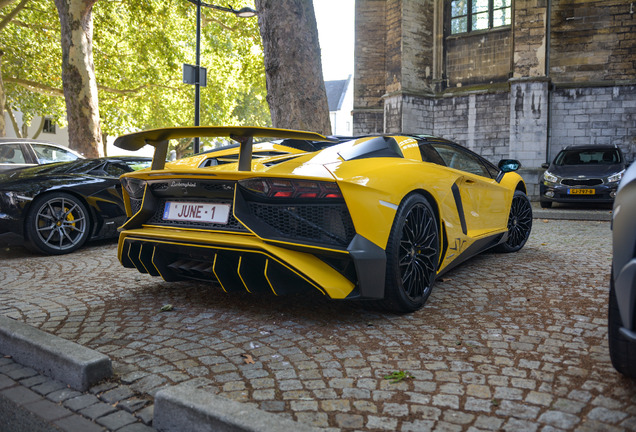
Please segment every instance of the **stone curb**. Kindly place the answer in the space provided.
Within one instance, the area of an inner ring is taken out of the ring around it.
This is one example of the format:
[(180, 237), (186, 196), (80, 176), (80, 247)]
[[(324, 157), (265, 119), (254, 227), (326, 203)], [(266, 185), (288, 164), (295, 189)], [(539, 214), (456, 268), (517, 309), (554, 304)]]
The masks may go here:
[(534, 219), (568, 220), (606, 221), (611, 221), (612, 217), (612, 213), (611, 210), (564, 208), (560, 208), (542, 209), (538, 203), (533, 203), (532, 207)]
[(265, 431), (288, 432), (314, 432), (322, 430), (266, 412), (245, 404), (220, 397), (206, 391), (185, 385), (180, 385), (161, 390), (155, 395), (155, 413), (153, 421), (153, 427), (162, 432), (211, 432), (215, 431), (230, 432), (256, 432)]
[(0, 316), (0, 352), (10, 355), (16, 362), (34, 369), (45, 375), (62, 382), (79, 391), (86, 391), (93, 385), (102, 380), (112, 377), (113, 370), (110, 358), (103, 354), (75, 343), (47, 333), (4, 316)]

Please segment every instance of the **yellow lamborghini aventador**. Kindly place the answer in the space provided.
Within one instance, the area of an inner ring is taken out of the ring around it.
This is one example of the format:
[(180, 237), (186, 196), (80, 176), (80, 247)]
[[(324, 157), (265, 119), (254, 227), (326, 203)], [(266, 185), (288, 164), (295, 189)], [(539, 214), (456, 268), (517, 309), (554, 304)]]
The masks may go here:
[[(121, 176), (128, 219), (120, 229), (118, 255), (122, 265), (171, 281), (189, 279), (208, 281), (226, 290), (266, 291), (278, 295), (290, 292), (317, 291), (334, 299), (378, 299), (389, 309), (402, 312), (415, 311), (425, 303), (437, 277), (473, 255), (492, 247), (508, 253), (522, 249), (531, 231), (532, 213), (523, 179), (514, 172), (521, 165), (516, 160), (502, 160), (497, 167), (476, 154), (448, 140), (422, 135), (368, 136), (338, 142), (315, 133), (256, 127), (186, 127), (150, 130), (118, 137), (114, 145), (132, 151), (149, 144), (156, 148), (151, 169)], [(169, 139), (196, 137), (231, 137), (239, 145), (165, 164)], [(283, 141), (254, 144), (254, 138), (277, 138)]]

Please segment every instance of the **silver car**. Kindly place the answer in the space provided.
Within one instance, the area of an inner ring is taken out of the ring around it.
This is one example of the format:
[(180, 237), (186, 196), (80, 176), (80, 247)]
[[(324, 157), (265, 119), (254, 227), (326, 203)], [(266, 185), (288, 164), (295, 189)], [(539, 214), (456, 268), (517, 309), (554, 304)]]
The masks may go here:
[(62, 162), (71, 161), (84, 157), (74, 151), (61, 145), (44, 141), (31, 139), (11, 138), (0, 138), (0, 172), (14, 169), (54, 162)]
[(612, 227), (613, 233), (613, 257), (609, 301), (608, 328), (609, 350), (612, 363), (616, 370), (628, 377), (636, 378), (636, 162), (625, 173), (618, 188), (614, 204)]

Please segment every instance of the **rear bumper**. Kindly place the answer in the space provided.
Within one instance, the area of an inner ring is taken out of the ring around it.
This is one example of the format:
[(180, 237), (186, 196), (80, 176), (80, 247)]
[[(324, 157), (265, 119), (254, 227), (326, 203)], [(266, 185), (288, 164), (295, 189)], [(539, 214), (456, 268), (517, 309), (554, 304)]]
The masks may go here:
[(159, 276), (168, 281), (188, 279), (202, 280), (220, 285), (224, 291), (244, 290), (250, 292), (267, 292), (279, 295), (295, 292), (318, 291), (334, 299), (357, 298), (383, 298), (386, 261), (385, 251), (357, 234), (345, 252), (289, 244), (266, 242), (256, 236), (245, 234), (210, 232), (145, 227), (121, 232), (119, 240), (118, 257), (124, 267), (135, 268), (142, 273)]

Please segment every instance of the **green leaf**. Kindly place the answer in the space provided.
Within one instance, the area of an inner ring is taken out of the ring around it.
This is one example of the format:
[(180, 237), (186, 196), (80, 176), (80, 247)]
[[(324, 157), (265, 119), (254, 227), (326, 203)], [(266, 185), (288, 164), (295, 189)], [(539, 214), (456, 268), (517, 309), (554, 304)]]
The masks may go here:
[(388, 375), (384, 376), (383, 378), (388, 380), (392, 383), (397, 383), (406, 379), (410, 379), (414, 378), (412, 374), (409, 373), (411, 372), (405, 371), (395, 371)]

